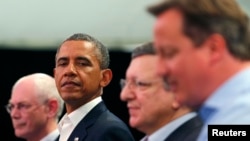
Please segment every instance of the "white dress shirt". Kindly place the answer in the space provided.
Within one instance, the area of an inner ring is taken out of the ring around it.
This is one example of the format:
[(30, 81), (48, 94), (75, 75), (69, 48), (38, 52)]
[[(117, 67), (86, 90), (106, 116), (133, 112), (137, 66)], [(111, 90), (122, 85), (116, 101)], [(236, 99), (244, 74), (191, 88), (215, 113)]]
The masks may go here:
[[(77, 125), (96, 105), (102, 101), (101, 95), (100, 97), (98, 97), (89, 102), (84, 105), (83, 105), (74, 111), (69, 114), (66, 113), (60, 121), (58, 125), (58, 128), (60, 133), (60, 137), (59, 141), (67, 141), (67, 140), (74, 129)], [(65, 124), (67, 124), (68, 125), (66, 129), (64, 129)]]
[(59, 133), (58, 129), (55, 129), (54, 131), (50, 133), (46, 136), (41, 139), (40, 141), (55, 141), (59, 135)]

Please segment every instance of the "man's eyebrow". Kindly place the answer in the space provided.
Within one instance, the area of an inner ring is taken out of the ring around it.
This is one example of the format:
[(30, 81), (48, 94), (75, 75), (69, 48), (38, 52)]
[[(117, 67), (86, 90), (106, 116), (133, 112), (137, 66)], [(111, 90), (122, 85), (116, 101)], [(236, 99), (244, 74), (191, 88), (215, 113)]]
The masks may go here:
[(63, 60), (68, 60), (68, 58), (66, 57), (59, 57), (56, 62)]
[(76, 60), (85, 60), (89, 61), (89, 59), (85, 57), (81, 56), (76, 57)]
[[(86, 57), (82, 56), (77, 56), (75, 59), (75, 61), (84, 61), (90, 64), (92, 64), (92, 62), (90, 61), (91, 60)], [(57, 63), (61, 61), (67, 61), (70, 59), (67, 57), (59, 57), (57, 61), (56, 60)]]

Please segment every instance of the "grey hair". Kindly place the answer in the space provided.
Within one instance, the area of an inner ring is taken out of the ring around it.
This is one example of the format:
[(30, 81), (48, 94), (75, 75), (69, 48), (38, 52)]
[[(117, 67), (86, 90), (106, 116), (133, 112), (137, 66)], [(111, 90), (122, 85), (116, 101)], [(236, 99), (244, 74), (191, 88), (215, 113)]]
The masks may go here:
[[(132, 60), (138, 57), (145, 55), (156, 55), (156, 52), (154, 48), (153, 43), (154, 42), (151, 41), (144, 43), (138, 46), (133, 50), (131, 54), (131, 58)], [(163, 80), (164, 89), (168, 91), (170, 90), (169, 87), (169, 86), (165, 80)]]
[(64, 109), (64, 102), (60, 96), (60, 95), (57, 89), (54, 78), (51, 76), (47, 74), (43, 73), (35, 73), (31, 74), (24, 76), (17, 80), (12, 89), (13, 90), (16, 86), (24, 81), (28, 80), (32, 80), (34, 82), (35, 88), (35, 93), (37, 97), (38, 103), (39, 101), (42, 105), (45, 101), (46, 102), (51, 99), (55, 99), (59, 103), (56, 117), (57, 121), (58, 121)]
[(149, 42), (147, 42), (142, 44), (138, 46), (132, 51), (131, 58), (133, 59), (139, 56), (147, 54), (155, 55), (156, 53), (156, 52), (153, 46), (153, 42), (151, 41)]

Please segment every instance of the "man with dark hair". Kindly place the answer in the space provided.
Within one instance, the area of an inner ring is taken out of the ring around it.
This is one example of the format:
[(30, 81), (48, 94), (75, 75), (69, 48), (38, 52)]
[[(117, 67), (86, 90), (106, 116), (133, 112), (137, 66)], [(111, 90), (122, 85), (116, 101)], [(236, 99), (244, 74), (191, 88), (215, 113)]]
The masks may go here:
[(109, 53), (107, 48), (103, 44), (90, 35), (78, 33), (73, 35), (64, 41), (57, 51), (55, 61), (54, 75), (55, 77), (56, 85), (60, 95), (65, 102), (67, 113), (62, 118), (59, 123), (60, 141), (133, 141), (134, 139), (126, 124), (120, 119), (108, 110), (102, 100), (101, 96), (103, 92), (103, 88), (109, 84), (112, 78), (112, 72), (109, 68)]
[(204, 127), (199, 137), (200, 141), (208, 140), (207, 124), (250, 124), (250, 116), (249, 112), (250, 108), (250, 65), (249, 22), (247, 14), (243, 12), (239, 4), (234, 0), (164, 0), (157, 4), (150, 6), (148, 10), (157, 18), (154, 27), (154, 45), (159, 57), (157, 64), (157, 71), (169, 85), (171, 91), (175, 92), (177, 100), (182, 104), (185, 104), (199, 110), (199, 112), (205, 122)]

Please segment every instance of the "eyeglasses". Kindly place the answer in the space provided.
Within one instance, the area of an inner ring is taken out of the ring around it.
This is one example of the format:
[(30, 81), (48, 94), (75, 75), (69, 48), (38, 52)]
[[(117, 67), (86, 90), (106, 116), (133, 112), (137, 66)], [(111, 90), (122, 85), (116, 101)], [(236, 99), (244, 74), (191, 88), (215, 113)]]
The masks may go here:
[[(159, 82), (161, 81), (157, 80), (152, 81), (148, 82), (150, 81), (146, 82), (147, 81), (133, 80), (129, 81), (124, 79), (120, 79), (120, 83), (121, 89), (122, 89), (127, 86), (131, 89), (142, 90), (144, 90), (150, 87), (158, 81)], [(167, 90), (169, 90), (169, 87), (166, 82), (163, 82), (163, 87)]]
[[(5, 107), (8, 113), (10, 114), (12, 111), (12, 110), (16, 108), (17, 110), (23, 113), (25, 113), (29, 111), (33, 106), (32, 104), (24, 103), (12, 104), (10, 103), (5, 106)], [(39, 105), (34, 108), (32, 109), (34, 110), (41, 106), (42, 105)]]
[(133, 80), (129, 81), (124, 79), (120, 79), (120, 85), (122, 89), (127, 86), (131, 89), (144, 90), (149, 87), (153, 85), (154, 82), (155, 84), (155, 81), (149, 82), (137, 80)]

